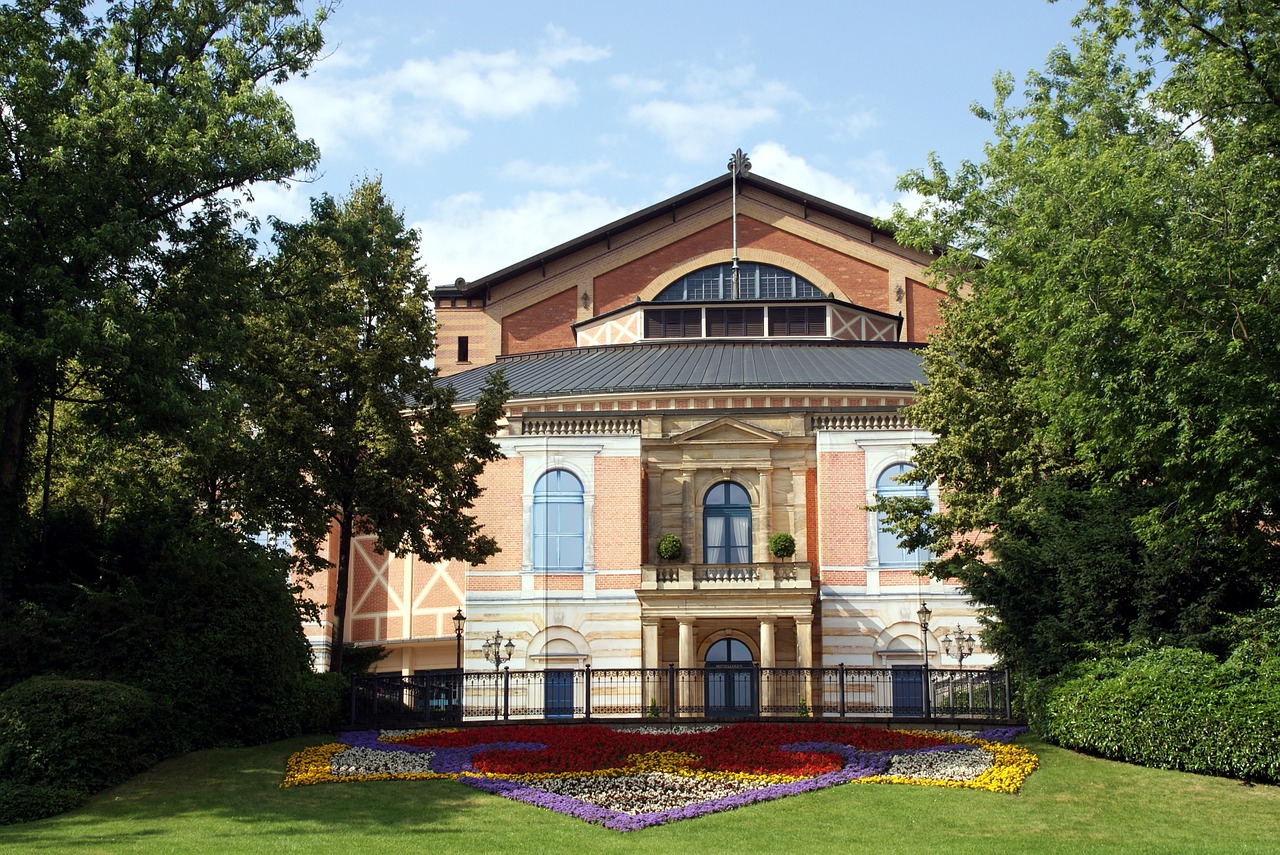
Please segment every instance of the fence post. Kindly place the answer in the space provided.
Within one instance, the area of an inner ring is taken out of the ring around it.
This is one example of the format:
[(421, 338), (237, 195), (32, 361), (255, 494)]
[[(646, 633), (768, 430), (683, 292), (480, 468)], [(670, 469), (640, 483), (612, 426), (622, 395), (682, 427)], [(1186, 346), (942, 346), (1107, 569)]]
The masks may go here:
[(1004, 698), (1004, 715), (1006, 719), (1012, 718), (1011, 711), (1011, 684), (1010, 673), (1007, 667), (1003, 670), (1005, 687)]
[(591, 663), (585, 663), (585, 690), (584, 688), (585, 699), (584, 703), (585, 707), (585, 719), (591, 720)]
[(675, 719), (676, 715), (676, 676), (674, 663), (669, 663), (668, 670), (668, 714), (670, 719)]
[(350, 697), (350, 720), (353, 727), (356, 722), (357, 700), (357, 687), (359, 682), (359, 678), (353, 678), (351, 682)]
[(503, 678), (503, 720), (509, 720), (509, 704), (510, 682), (510, 665), (504, 667)]
[(839, 693), (839, 714), (842, 719), (847, 715), (846, 688), (846, 674), (845, 665), (842, 661), (839, 665), (839, 675), (838, 679)]

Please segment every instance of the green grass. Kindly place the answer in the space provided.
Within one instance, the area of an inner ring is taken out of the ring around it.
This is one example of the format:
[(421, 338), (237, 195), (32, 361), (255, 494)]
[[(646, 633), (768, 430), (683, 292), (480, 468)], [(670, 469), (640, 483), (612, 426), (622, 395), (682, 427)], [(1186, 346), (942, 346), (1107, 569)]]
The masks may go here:
[(1244, 787), (1238, 782), (1142, 768), (1090, 758), (1032, 741), (1025, 743), (1040, 755), (1041, 765), (1019, 795), (909, 786), (852, 784), (666, 826), (622, 834), (445, 781), (344, 783), (280, 789), (285, 759), (292, 751), (324, 740), (315, 736), (249, 749), (204, 751), (167, 762), (61, 817), (0, 829), (0, 855), (15, 853), (367, 853), (432, 852), (482, 855), (628, 853), (836, 853), (1086, 853), (1275, 853), (1280, 845), (1280, 787)]

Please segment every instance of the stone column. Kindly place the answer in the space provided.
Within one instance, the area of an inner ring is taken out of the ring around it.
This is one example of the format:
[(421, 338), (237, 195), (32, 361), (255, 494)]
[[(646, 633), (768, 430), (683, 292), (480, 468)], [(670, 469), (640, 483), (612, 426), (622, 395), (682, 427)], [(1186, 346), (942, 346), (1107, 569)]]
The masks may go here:
[[(693, 627), (694, 619), (690, 617), (681, 617), (679, 621), (679, 655), (678, 668), (687, 669), (696, 667), (694, 661), (695, 652)], [(682, 671), (677, 677), (678, 683), (677, 695), (679, 708), (687, 711), (692, 704), (691, 687), (687, 674)]]
[(775, 637), (775, 622), (773, 618), (761, 618), (760, 623), (760, 666), (762, 670), (760, 690), (760, 707), (762, 713), (772, 709), (774, 702), (774, 694), (773, 675), (766, 670), (776, 668)]
[[(795, 617), (797, 641), (797, 647), (796, 654), (798, 667), (810, 669), (814, 667), (812, 627), (813, 619), (811, 615), (804, 615)], [(810, 710), (814, 710), (813, 700), (814, 696), (813, 687), (815, 681), (812, 677), (804, 681), (804, 688), (806, 704)]]
[(643, 707), (646, 714), (655, 704), (660, 708), (665, 708), (661, 696), (661, 687), (665, 681), (665, 677), (659, 670), (659, 620), (654, 618), (642, 618), (642, 666), (645, 670), (643, 693)]

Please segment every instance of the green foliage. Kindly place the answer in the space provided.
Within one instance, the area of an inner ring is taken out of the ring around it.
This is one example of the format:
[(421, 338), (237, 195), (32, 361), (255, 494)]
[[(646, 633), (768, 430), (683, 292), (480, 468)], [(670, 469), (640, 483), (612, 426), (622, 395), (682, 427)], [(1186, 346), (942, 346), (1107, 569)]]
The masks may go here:
[[(927, 568), (938, 578), (958, 577), (970, 595), (989, 609), (984, 641), (1008, 663), (1033, 675), (1049, 674), (1083, 654), (1080, 642), (1146, 639), (1225, 653), (1231, 616), (1262, 607), (1280, 586), (1272, 511), (1280, 502), (1280, 434), (1274, 428), (1274, 402), (1280, 395), (1280, 285), (1274, 274), (1274, 248), (1280, 235), (1280, 54), (1273, 49), (1280, 27), (1271, 4), (1094, 0), (1085, 11), (1074, 49), (1057, 48), (1041, 72), (1030, 74), (1020, 103), (1009, 76), (997, 77), (995, 104), (975, 110), (995, 132), (984, 159), (949, 172), (937, 161), (904, 177), (902, 186), (927, 198), (919, 214), (894, 218), (899, 239), (923, 249), (950, 246), (931, 269), (952, 298), (943, 309), (943, 329), (923, 353), (928, 380), (909, 416), (939, 439), (919, 449), (913, 478), (940, 484), (941, 510), (887, 499), (882, 505), (910, 547), (926, 546), (939, 558)], [(1133, 61), (1119, 53), (1126, 41), (1140, 47)], [(1165, 54), (1158, 79), (1150, 49)]]
[(791, 534), (784, 532), (779, 532), (774, 534), (770, 537), (768, 545), (771, 554), (778, 558), (789, 558), (795, 555), (796, 547), (796, 543), (794, 538)]
[(389, 651), (383, 645), (372, 645), (358, 646), (347, 644), (344, 648), (344, 652), (342, 660), (342, 673), (350, 677), (370, 674), (374, 665), (386, 657)]
[(658, 543), (657, 550), (660, 557), (666, 560), (679, 560), (683, 555), (683, 545), (681, 540), (677, 535), (669, 534), (662, 537)]
[(46, 783), (24, 784), (8, 781), (0, 781), (0, 826), (31, 821), (57, 815), (77, 807), (86, 800), (86, 792), (74, 787)]
[[(90, 794), (114, 785), (157, 762), (167, 750), (155, 725), (159, 710), (151, 695), (134, 687), (106, 681), (71, 680), (35, 677), (0, 693), (0, 778), (7, 786), (0, 791), (0, 823), (21, 821), (60, 812)], [(36, 800), (42, 794), (52, 799), (44, 809)]]
[(233, 330), (243, 290), (248, 243), (231, 229), (251, 182), (284, 180), (317, 161), (315, 144), (297, 139), (290, 109), (273, 85), (305, 70), (321, 50), (322, 7), (312, 19), (295, 0), (257, 0), (176, 4), (159, 0), (105, 2), (17, 0), (0, 6), (0, 174), (4, 174), (0, 203), (0, 267), (5, 271), (6, 297), (0, 317), (0, 528), (5, 534), (20, 514), (24, 476), (32, 470), (33, 427), (50, 398), (83, 401), (103, 424), (180, 431), (209, 359)]
[(1164, 648), (1141, 651), (1130, 648), (1103, 654), (1100, 658), (1079, 663), (1060, 679), (1048, 681), (1034, 693), (1028, 722), (1047, 738), (1062, 746), (1136, 764), (1256, 781), (1280, 782), (1280, 657), (1244, 667), (1231, 663), (1224, 664), (1199, 650)]
[[(480, 491), (475, 479), (498, 452), (492, 440), (507, 392), (499, 376), (467, 416), (455, 411), (453, 388), (439, 383), (429, 363), (435, 344), (427, 281), (417, 259), (418, 236), (388, 202), (378, 181), (365, 181), (341, 202), (327, 196), (313, 201), (311, 218), (299, 225), (276, 224), (276, 255), (271, 264), (271, 296), (252, 328), (253, 371), (261, 380), (251, 399), (258, 436), (259, 467), (255, 482), (287, 523), (298, 549), (320, 561), (321, 542), (338, 528), (337, 595), (333, 607), (334, 638), (342, 639), (351, 541), (356, 534), (375, 534), (386, 551), (415, 553), (428, 562), (452, 557), (480, 564), (498, 548), (469, 513)], [(342, 645), (334, 644), (333, 670), (342, 669)]]
[(310, 653), (287, 582), (285, 559), (189, 511), (177, 511), (160, 504), (137, 508), (100, 526), (83, 518), (58, 528), (59, 537), (82, 548), (54, 551), (43, 566), (44, 586), (27, 590), (38, 602), (4, 604), (4, 615), (17, 618), (0, 622), (0, 650), (21, 651), (23, 656), (0, 671), (6, 681), (44, 673), (120, 681), (149, 691), (165, 711), (158, 721), (173, 730), (181, 747), (260, 742), (300, 732), (311, 715), (303, 698), (310, 673)]
[(811, 713), (805, 697), (801, 695), (798, 702), (797, 713), (798, 717), (806, 718), (810, 717)]

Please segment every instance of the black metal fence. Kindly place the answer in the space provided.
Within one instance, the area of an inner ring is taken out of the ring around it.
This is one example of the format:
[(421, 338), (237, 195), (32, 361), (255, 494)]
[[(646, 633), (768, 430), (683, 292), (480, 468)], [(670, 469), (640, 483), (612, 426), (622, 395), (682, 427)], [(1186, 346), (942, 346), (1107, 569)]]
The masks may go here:
[(921, 666), (811, 668), (711, 667), (707, 668), (597, 669), (578, 669), (467, 671), (447, 670), (418, 672), (412, 675), (384, 674), (355, 679), (351, 695), (351, 719), (354, 724), (536, 720), (651, 719), (670, 721), (791, 717), (858, 720), (914, 719), (1003, 722), (1011, 719), (1010, 681), (1006, 670), (927, 669)]

